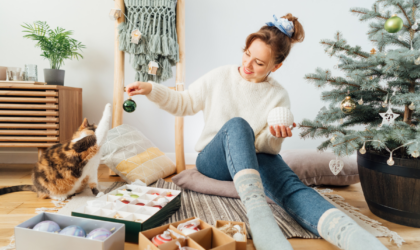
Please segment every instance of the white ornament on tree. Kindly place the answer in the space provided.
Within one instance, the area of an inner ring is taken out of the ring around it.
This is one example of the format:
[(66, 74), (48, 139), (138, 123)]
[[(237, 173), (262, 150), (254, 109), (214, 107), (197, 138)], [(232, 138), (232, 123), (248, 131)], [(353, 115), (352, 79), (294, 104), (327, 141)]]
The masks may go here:
[(391, 166), (394, 165), (395, 162), (394, 161), (392, 157), (392, 152), (391, 155), (389, 159), (387, 160), (387, 164)]
[(331, 160), (329, 164), (329, 167), (331, 171), (334, 175), (336, 175), (343, 169), (344, 165), (343, 161), (339, 160), (338, 159), (337, 155), (335, 160)]
[(293, 130), (293, 126), (294, 118), (289, 108), (285, 107), (276, 107), (270, 111), (268, 115), (267, 122), (269, 126), (279, 125), (283, 125), (289, 127)]
[(363, 99), (362, 98), (358, 101), (359, 105), (361, 105), (363, 104)]
[(395, 119), (401, 115), (397, 114), (394, 114), (392, 110), (390, 105), (386, 113), (379, 113), (383, 120), (380, 126), (378, 127), (383, 127), (381, 126), (385, 124), (387, 125), (391, 125), (393, 124)]
[(415, 106), (413, 102), (407, 107), (411, 110), (414, 110), (415, 108)]

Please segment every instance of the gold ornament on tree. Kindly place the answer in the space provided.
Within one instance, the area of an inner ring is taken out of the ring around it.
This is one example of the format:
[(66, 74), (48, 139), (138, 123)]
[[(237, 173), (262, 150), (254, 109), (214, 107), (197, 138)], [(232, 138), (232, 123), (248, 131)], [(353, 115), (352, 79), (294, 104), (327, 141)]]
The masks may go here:
[(350, 96), (346, 96), (344, 100), (342, 101), (340, 105), (340, 109), (341, 109), (343, 113), (347, 114), (351, 114), (355, 109), (356, 108), (356, 104), (354, 100), (352, 100)]
[(384, 107), (387, 107), (388, 98), (388, 94), (387, 93), (386, 100), (383, 102), (382, 107), (386, 108)]
[(359, 151), (361, 154), (365, 154), (366, 153), (365, 144), (367, 142), (364, 142), (363, 146)]
[(392, 157), (392, 152), (391, 155), (389, 159), (387, 160), (387, 164), (391, 166), (394, 165), (395, 162), (394, 161)]
[(416, 158), (420, 156), (420, 155), (419, 151), (415, 150), (414, 150), (411, 155), (412, 157)]
[(376, 51), (373, 47), (371, 51), (370, 50), (370, 55), (375, 55), (376, 53)]

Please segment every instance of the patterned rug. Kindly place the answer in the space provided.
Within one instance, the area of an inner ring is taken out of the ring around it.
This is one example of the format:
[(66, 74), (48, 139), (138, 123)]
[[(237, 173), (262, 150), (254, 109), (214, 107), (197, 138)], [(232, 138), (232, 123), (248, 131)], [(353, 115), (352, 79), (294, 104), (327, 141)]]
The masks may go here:
[[(249, 227), (249, 223), (247, 218), (245, 208), (239, 199), (223, 197), (198, 193), (190, 190), (182, 189), (171, 182), (166, 182), (162, 179), (161, 179), (149, 186), (151, 187), (164, 188), (182, 191), (182, 197), (181, 208), (168, 219), (164, 224), (170, 223), (192, 217), (198, 217), (209, 224), (214, 225), (217, 220), (240, 221), (246, 223), (248, 233), (247, 234), (248, 238), (251, 238)], [(339, 195), (329, 194), (333, 190), (329, 189), (323, 189), (313, 188), (328, 201), (353, 219), (363, 228), (376, 237), (388, 237), (400, 246), (404, 240), (396, 233), (383, 226), (379, 222), (368, 217), (360, 213), (357, 208), (350, 205)], [(298, 238), (320, 238), (303, 228), (284, 210), (279, 206), (275, 204), (270, 204), (272, 211), (279, 226), (287, 238), (297, 237)], [(95, 199), (90, 190), (86, 189), (83, 193), (76, 196), (66, 203), (61, 208), (57, 208), (59, 214), (67, 215), (71, 215), (71, 211), (85, 204), (89, 200)], [(125, 184), (124, 182), (119, 182), (109, 183), (99, 183), (100, 189), (107, 193)]]
[[(182, 197), (181, 208), (168, 219), (164, 224), (172, 223), (181, 220), (192, 217), (197, 217), (211, 225), (215, 225), (217, 220), (236, 221), (241, 221), (245, 223), (247, 228), (247, 234), (248, 238), (251, 238), (250, 228), (245, 208), (240, 199), (230, 198), (204, 194), (195, 192), (194, 191), (182, 189), (171, 182), (165, 182), (162, 178), (152, 185), (153, 187), (177, 190), (182, 190)], [(269, 204), (271, 209), (279, 226), (287, 238), (297, 237), (302, 238), (320, 238), (309, 231), (303, 228), (283, 209), (279, 206), (275, 204)]]

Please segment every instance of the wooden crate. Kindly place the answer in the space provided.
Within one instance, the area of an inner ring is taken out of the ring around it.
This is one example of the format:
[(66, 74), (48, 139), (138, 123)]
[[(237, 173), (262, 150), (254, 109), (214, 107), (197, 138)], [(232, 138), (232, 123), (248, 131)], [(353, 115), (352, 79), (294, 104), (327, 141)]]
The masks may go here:
[(8, 83), (0, 83), (0, 147), (34, 147), (38, 148), (39, 155), (48, 147), (58, 143), (62, 143), (70, 139), (72, 135), (82, 123), (82, 89), (62, 86), (50, 85), (28, 85)]

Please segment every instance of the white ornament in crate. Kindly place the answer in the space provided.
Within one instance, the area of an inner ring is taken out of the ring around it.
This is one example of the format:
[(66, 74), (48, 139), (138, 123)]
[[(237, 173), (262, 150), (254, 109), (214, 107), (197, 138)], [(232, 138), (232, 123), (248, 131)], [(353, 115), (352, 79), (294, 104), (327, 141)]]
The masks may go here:
[(293, 130), (293, 126), (294, 118), (289, 108), (285, 107), (276, 107), (270, 111), (268, 115), (267, 122), (269, 126), (279, 125), (283, 125), (289, 127)]
[(343, 170), (344, 165), (343, 161), (337, 159), (339, 158), (337, 156), (335, 160), (331, 160), (329, 164), (329, 167), (331, 171), (334, 175), (336, 175), (341, 172), (342, 168)]

